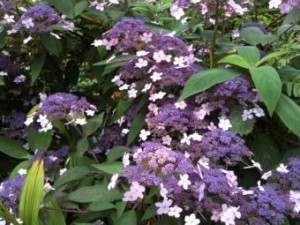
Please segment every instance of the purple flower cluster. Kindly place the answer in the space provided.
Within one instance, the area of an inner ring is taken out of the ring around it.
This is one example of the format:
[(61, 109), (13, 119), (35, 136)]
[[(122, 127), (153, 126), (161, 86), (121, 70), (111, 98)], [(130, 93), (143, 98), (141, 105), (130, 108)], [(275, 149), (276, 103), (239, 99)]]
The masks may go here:
[[(265, 114), (259, 106), (260, 100), (251, 83), (243, 77), (235, 78), (227, 81), (184, 101), (178, 102), (178, 94), (189, 77), (202, 69), (193, 64), (198, 60), (194, 57), (192, 47), (187, 45), (181, 40), (175, 37), (158, 34), (150, 31), (140, 19), (124, 19), (104, 35), (104, 39), (93, 45), (97, 46), (104, 45), (108, 49), (114, 49), (117, 54), (128, 54), (136, 56), (125, 65), (113, 80), (120, 90), (127, 92), (129, 98), (138, 99), (139, 94), (149, 94), (148, 113), (145, 120), (145, 126), (138, 135), (139, 144), (133, 148), (133, 153), (123, 159), (125, 167), (120, 176), (125, 177), (131, 185), (130, 191), (124, 197), (125, 201), (135, 201), (143, 196), (144, 188), (156, 186), (160, 189), (160, 196), (164, 200), (155, 204), (158, 208), (157, 214), (166, 214), (173, 216), (184, 209), (210, 217), (214, 221), (232, 225), (250, 222), (254, 224), (274, 224), (278, 225), (282, 222), (285, 215), (295, 215), (291, 211), (292, 200), (297, 199), (297, 193), (292, 192), (291, 202), (287, 197), (290, 190), (296, 191), (300, 188), (286, 180), (287, 189), (280, 189), (270, 184), (260, 185), (247, 190), (239, 185), (240, 179), (235, 173), (245, 164), (253, 163), (250, 167), (262, 168), (259, 164), (252, 159), (253, 153), (248, 149), (244, 140), (229, 129), (233, 126), (227, 118), (231, 109), (236, 106), (241, 106), (244, 110), (243, 119), (251, 119), (254, 115), (260, 117)], [(127, 118), (122, 118), (117, 122), (124, 127), (125, 120), (129, 127), (138, 108), (134, 105), (128, 112)], [(292, 164), (297, 168), (299, 159), (287, 165), (292, 180), (299, 179), (299, 174), (297, 169), (292, 169)], [(131, 189), (139, 189), (139, 194), (134, 193)], [(285, 167), (280, 167), (279, 171), (285, 171)]]
[(278, 8), (280, 9), (280, 13), (284, 14), (289, 12), (294, 8), (300, 5), (300, 0), (270, 0), (269, 3), (269, 8)]
[(10, 33), (15, 33), (21, 30), (22, 29), (26, 29), (29, 33), (33, 34), (34, 33), (49, 33), (53, 31), (53, 30), (52, 26), (57, 25), (61, 25), (67, 28), (71, 24), (68, 22), (62, 17), (57, 14), (53, 8), (46, 4), (40, 4), (42, 5), (38, 5), (30, 7), (14, 25), (10, 31)]
[(23, 175), (19, 175), (9, 180), (5, 181), (0, 184), (0, 202), (1, 202), (8, 208), (13, 210), (14, 214), (16, 214), (18, 207), (18, 203), (22, 188), (25, 180), (25, 176)]
[(0, 14), (4, 14), (14, 7), (14, 4), (9, 0), (0, 0)]

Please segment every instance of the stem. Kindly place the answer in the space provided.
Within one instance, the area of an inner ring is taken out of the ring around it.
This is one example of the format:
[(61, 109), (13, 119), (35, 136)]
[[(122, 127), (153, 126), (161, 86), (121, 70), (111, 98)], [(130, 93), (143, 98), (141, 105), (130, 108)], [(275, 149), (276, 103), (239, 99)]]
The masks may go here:
[(91, 211), (76, 210), (61, 209), (59, 209), (48, 207), (42, 207), (49, 210), (52, 210), (66, 212), (75, 213), (84, 214), (91, 213)]
[(215, 56), (214, 53), (216, 46), (217, 37), (218, 33), (219, 20), (220, 8), (220, 0), (217, 0), (216, 4), (215, 13), (216, 17), (215, 22), (213, 33), (213, 37), (211, 45), (210, 56), (210, 68), (212, 68), (214, 64), (214, 60)]

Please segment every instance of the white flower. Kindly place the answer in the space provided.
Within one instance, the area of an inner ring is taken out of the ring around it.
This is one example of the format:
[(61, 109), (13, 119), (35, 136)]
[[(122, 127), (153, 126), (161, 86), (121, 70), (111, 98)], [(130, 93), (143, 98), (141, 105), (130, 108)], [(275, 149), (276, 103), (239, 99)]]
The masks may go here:
[(144, 56), (148, 54), (149, 54), (149, 52), (142, 50), (139, 51), (138, 52), (137, 50), (136, 55), (142, 57), (140, 56)]
[(263, 170), (260, 163), (253, 160), (251, 160), (252, 164), (253, 165), (250, 165), (243, 168), (245, 169), (256, 168), (260, 170), (260, 171), (264, 171)]
[(120, 86), (124, 84), (124, 82), (125, 81), (121, 80), (121, 76), (120, 75), (116, 75), (116, 77), (115, 75), (111, 81), (117, 85), (118, 86)]
[(119, 87), (119, 90), (128, 90), (130, 86), (127, 84), (123, 84), (123, 85)]
[(124, 153), (123, 158), (122, 156), (122, 161), (124, 168), (128, 166), (129, 164), (130, 166), (130, 158), (129, 160), (130, 154), (128, 153)]
[(227, 183), (228, 185), (233, 188), (235, 187), (239, 187), (238, 186), (237, 178), (233, 171), (225, 170), (221, 169), (221, 173), (222, 171), (225, 175), (226, 173)]
[(251, 109), (249, 110), (244, 110), (242, 116), (242, 120), (244, 121), (253, 119), (254, 115), (253, 117), (253, 110)]
[(140, 37), (143, 42), (147, 43), (152, 41), (152, 38), (153, 34), (151, 33), (142, 33), (144, 34)]
[(191, 180), (190, 182), (188, 174), (181, 175), (180, 173), (179, 177), (180, 175), (180, 181), (179, 179), (178, 185), (183, 187), (184, 190), (187, 190), (189, 185), (191, 184)]
[(8, 73), (4, 71), (0, 71), (0, 76), (7, 76), (8, 74)]
[(282, 0), (270, 0), (269, 5), (269, 7), (270, 9), (275, 8), (280, 8), (278, 7), (282, 4)]
[(75, 119), (74, 123), (78, 125), (85, 125), (87, 122), (85, 118), (78, 118), (76, 119)]
[(28, 29), (31, 29), (29, 28), (34, 27), (34, 24), (32, 18), (26, 18), (21, 21), (21, 22), (24, 26), (25, 27)]
[(85, 111), (85, 112), (87, 116), (94, 116), (95, 115), (95, 111), (90, 109), (88, 110)]
[(170, 62), (172, 57), (171, 55), (166, 55), (163, 50), (159, 50), (161, 51), (155, 52), (154, 51), (153, 58), (157, 63), (159, 63), (163, 61)]
[(5, 14), (3, 18), (4, 18), (4, 20), (8, 23), (14, 23), (15, 22), (14, 17), (15, 16), (11, 15)]
[(140, 68), (146, 67), (148, 65), (148, 61), (142, 58), (139, 58), (135, 65), (135, 67)]
[(263, 192), (265, 191), (264, 187), (261, 185), (261, 181), (260, 180), (257, 182), (257, 186), (260, 191)]
[(20, 175), (24, 175), (27, 174), (27, 170), (25, 169), (19, 169), (17, 173)]
[(224, 225), (235, 225), (235, 219), (237, 218), (241, 218), (241, 213), (237, 210), (239, 210), (239, 207), (235, 207), (229, 206), (229, 207), (225, 204), (223, 204), (222, 207), (222, 212), (220, 216), (220, 221), (224, 223), (226, 224)]
[(135, 89), (133, 88), (129, 90), (128, 93), (128, 97), (131, 98), (136, 98), (137, 96), (138, 91)]
[(228, 119), (224, 118), (220, 118), (220, 120), (218, 126), (220, 128), (224, 130), (225, 131), (227, 131), (230, 127), (231, 129), (232, 125)]
[(180, 216), (181, 211), (182, 213), (182, 208), (181, 208), (176, 205), (172, 207), (170, 207), (168, 214), (168, 215), (172, 217), (179, 218)]
[(151, 132), (144, 129), (143, 128), (140, 132), (139, 137), (142, 138), (140, 139), (144, 141), (147, 140), (148, 136), (152, 135), (151, 134)]
[(289, 197), (290, 201), (294, 203), (295, 204), (294, 206), (294, 210), (296, 213), (300, 213), (300, 191), (295, 191), (291, 190), (290, 192), (290, 196)]
[(161, 91), (157, 93), (155, 93), (150, 95), (149, 100), (154, 102), (159, 99), (162, 99), (166, 94), (166, 93)]
[(129, 129), (128, 128), (124, 128), (123, 130), (122, 128), (122, 132), (121, 130), (122, 135), (125, 135), (129, 133)]
[(55, 188), (53, 188), (51, 184), (47, 182), (44, 186), (44, 189), (47, 191), (55, 190)]
[(177, 102), (173, 105), (175, 105), (175, 108), (183, 110), (184, 109), (188, 106), (187, 105), (185, 101), (179, 101), (181, 102)]
[(185, 133), (184, 133), (182, 138), (180, 142), (183, 144), (185, 144), (189, 146), (191, 143), (190, 138), (191, 140), (190, 136), (189, 136)]
[(169, 145), (167, 146), (171, 145), (172, 139), (169, 135), (164, 136), (162, 139), (162, 143), (165, 145)]
[(167, 198), (168, 191), (167, 190), (164, 186), (162, 182), (159, 187), (160, 191), (160, 195), (165, 199)]
[(151, 83), (146, 83), (148, 84), (145, 84), (144, 88), (142, 90), (143, 93), (147, 92), (149, 89), (150, 91), (150, 89), (152, 85)]
[(68, 169), (64, 168), (59, 170), (59, 174), (60, 176), (64, 174), (67, 170)]
[(196, 133), (194, 133), (190, 135), (189, 134), (189, 138), (195, 141), (201, 141), (202, 139), (202, 135), (199, 134), (195, 132)]
[(282, 163), (276, 168), (276, 172), (277, 171), (280, 173), (287, 173), (290, 171), (286, 168), (288, 167), (286, 166)]
[(164, 214), (168, 214), (170, 210), (170, 206), (172, 205), (173, 201), (166, 198), (162, 201), (164, 202), (159, 202), (155, 203), (155, 205), (158, 209), (157, 210), (157, 214), (160, 215)]
[(198, 161), (198, 164), (203, 167), (207, 169), (211, 168), (209, 166), (209, 162), (210, 162), (209, 158), (208, 158), (205, 156), (201, 157)]
[(111, 178), (109, 183), (108, 186), (108, 190), (111, 190), (115, 188), (117, 180), (119, 176), (119, 174), (114, 174)]
[(265, 172), (262, 176), (261, 179), (267, 180), (268, 178), (272, 176), (272, 171), (267, 171), (269, 172)]
[(205, 194), (204, 190), (205, 192), (205, 187), (206, 187), (204, 183), (202, 184), (201, 185), (199, 188), (198, 201), (200, 201), (204, 198)]
[(139, 198), (143, 199), (143, 194), (145, 191), (145, 187), (141, 185), (137, 182), (134, 182), (131, 184), (130, 191), (124, 193), (123, 200), (123, 201), (127, 202), (128, 201), (135, 201)]
[(178, 66), (178, 68), (182, 68), (186, 66), (185, 64), (186, 60), (185, 62), (185, 57), (181, 56), (179, 57), (175, 57), (174, 59), (174, 63), (172, 63), (176, 66)]
[(154, 72), (150, 77), (153, 82), (155, 82), (159, 80), (161, 80), (161, 75), (162, 77), (163, 73)]
[(175, 4), (174, 3), (170, 9), (170, 13), (176, 20), (180, 20), (180, 18), (184, 16), (185, 12), (184, 14), (184, 10), (177, 5)]
[(252, 109), (252, 110), (256, 117), (261, 117), (265, 116), (264, 110), (261, 108), (257, 106), (257, 107)]
[(196, 215), (194, 214), (192, 214), (188, 216), (185, 216), (184, 221), (185, 219), (185, 225), (198, 225), (200, 224), (200, 220), (196, 218)]

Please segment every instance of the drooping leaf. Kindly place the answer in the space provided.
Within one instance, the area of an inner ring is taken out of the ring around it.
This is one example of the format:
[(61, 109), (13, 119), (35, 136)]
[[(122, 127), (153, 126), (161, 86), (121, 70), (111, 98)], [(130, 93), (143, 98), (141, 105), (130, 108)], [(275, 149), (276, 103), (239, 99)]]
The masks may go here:
[(84, 138), (79, 139), (76, 144), (76, 153), (78, 157), (82, 157), (84, 154), (89, 148), (89, 142), (87, 138), (86, 137), (82, 137)]
[(300, 125), (299, 127), (300, 121), (300, 108), (292, 99), (287, 96), (283, 94), (281, 94), (279, 101), (276, 108), (276, 113), (284, 124), (296, 135), (299, 137), (300, 137)]
[(41, 159), (37, 159), (32, 165), (26, 177), (24, 185), (21, 194), (19, 206), (19, 211), (20, 217), (24, 223), (24, 225), (39, 225), (39, 219), (38, 217), (41, 203), (42, 203), (44, 192), (44, 161)]
[(51, 131), (45, 132), (40, 133), (34, 129), (30, 129), (29, 133), (28, 134), (28, 141), (30, 149), (34, 151), (37, 149), (40, 150), (47, 150), (51, 143), (52, 139), (52, 133)]
[(86, 121), (88, 122), (83, 126), (83, 131), (86, 136), (92, 135), (93, 134), (99, 129), (103, 122), (104, 114), (105, 113), (100, 113), (100, 114), (95, 116), (92, 118)]
[(96, 201), (94, 202), (93, 202), (89, 205), (87, 209), (91, 211), (96, 212), (102, 211), (115, 208), (115, 205), (109, 202), (100, 201)]
[(279, 51), (277, 52), (273, 52), (267, 55), (258, 61), (255, 65), (257, 67), (268, 61), (268, 60), (276, 58), (284, 55), (288, 53), (288, 51)]
[(218, 68), (216, 69), (212, 69), (206, 70), (192, 76), (187, 82), (185, 86), (179, 99), (179, 100), (183, 100), (195, 94), (199, 93), (208, 89), (219, 83), (221, 83), (227, 80), (231, 79), (235, 77), (240, 76), (240, 72), (232, 70), (226, 69), (222, 69)]
[(81, 14), (88, 6), (88, 2), (86, 1), (81, 1), (77, 3), (74, 8), (73, 11), (75, 17)]
[[(57, 38), (52, 36), (52, 35), (45, 34), (41, 34), (41, 38), (40, 36), (41, 42), (46, 49), (51, 53), (58, 57), (59, 57), (62, 52), (63, 48), (61, 40), (57, 39)], [(63, 2), (65, 2), (64, 0)]]
[(250, 68), (250, 72), (252, 79), (259, 94), (266, 106), (270, 115), (272, 115), (275, 109), (281, 94), (281, 81), (279, 75), (275, 69), (273, 67), (269, 66), (261, 66), (263, 67), (254, 68)]
[(14, 140), (10, 139), (6, 137), (0, 136), (0, 152), (1, 152), (13, 158), (20, 159), (25, 159), (29, 157), (28, 151), (18, 142)]
[(33, 85), (39, 76), (45, 63), (46, 56), (45, 51), (41, 51), (32, 61), (30, 74), (31, 76), (31, 85)]
[(50, 201), (44, 202), (43, 213), (44, 211), (44, 216), (41, 216), (41, 213), (40, 215), (40, 219), (43, 223), (45, 225), (66, 225), (66, 222), (64, 216), (60, 207), (57, 200), (54, 198), (53, 197)]
[(60, 176), (58, 178), (55, 182), (53, 186), (55, 188), (57, 188), (70, 182), (74, 181), (78, 181), (79, 179), (84, 177), (88, 175), (89, 173), (89, 169), (85, 167), (81, 166), (79, 166), (71, 168), (64, 173)]

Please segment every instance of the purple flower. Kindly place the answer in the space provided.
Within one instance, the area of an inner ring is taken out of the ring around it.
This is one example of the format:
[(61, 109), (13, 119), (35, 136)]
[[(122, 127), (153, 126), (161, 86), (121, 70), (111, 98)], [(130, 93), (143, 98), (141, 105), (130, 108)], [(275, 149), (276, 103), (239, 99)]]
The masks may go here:
[(9, 11), (9, 10), (15, 6), (10, 0), (0, 0), (0, 14), (4, 14)]
[(53, 8), (46, 4), (42, 4), (40, 5), (33, 6), (27, 9), (27, 10), (22, 16), (18, 22), (14, 25), (12, 29), (12, 33), (14, 33), (18, 31), (23, 28), (27, 30), (31, 33), (49, 33), (53, 31), (52, 25), (67, 25), (67, 21), (57, 14)]
[(17, 213), (19, 199), (23, 185), (24, 185), (25, 177), (24, 175), (19, 175), (9, 180), (5, 181), (0, 184), (0, 202), (2, 202), (7, 208), (11, 208), (16, 216)]

